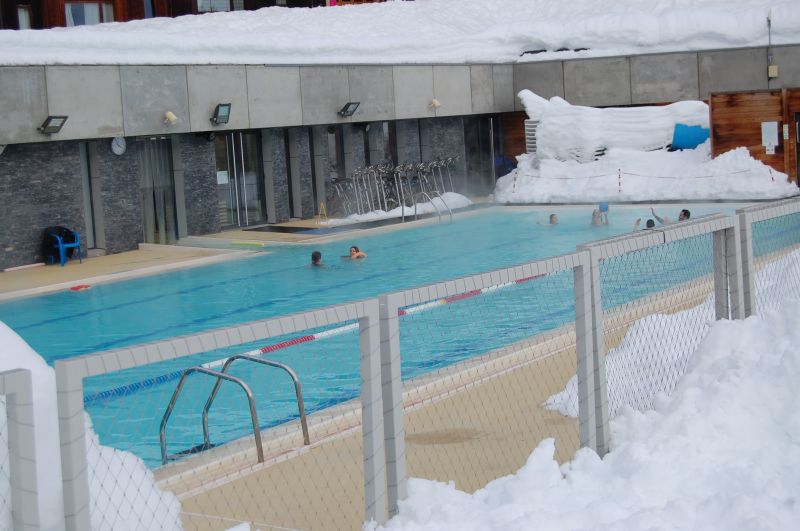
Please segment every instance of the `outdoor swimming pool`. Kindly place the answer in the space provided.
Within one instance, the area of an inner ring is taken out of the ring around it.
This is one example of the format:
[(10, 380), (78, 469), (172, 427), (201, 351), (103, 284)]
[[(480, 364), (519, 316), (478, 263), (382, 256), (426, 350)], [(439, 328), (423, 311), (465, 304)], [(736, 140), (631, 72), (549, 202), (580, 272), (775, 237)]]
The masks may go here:
[[(609, 226), (590, 227), (591, 207), (553, 207), (546, 209), (492, 209), (457, 218), (454, 223), (362, 235), (355, 231), (348, 239), (317, 245), (279, 246), (268, 255), (105, 285), (81, 292), (66, 292), (0, 304), (0, 318), (15, 330), (52, 364), (55, 360), (325, 306), (571, 252), (579, 244), (631, 231), (635, 219), (651, 217), (647, 207), (612, 207)], [(574, 320), (571, 273), (560, 273), (542, 283), (533, 282), (509, 288), (502, 293), (502, 318), (491, 319), (492, 295), (482, 297), (480, 311), (457, 303), (415, 315), (402, 329), (403, 375), (405, 379), (460, 361)], [(87, 408), (103, 444), (135, 452), (151, 466), (161, 463), (157, 429), (176, 381), (117, 393), (101, 393), (259, 346), (264, 343), (222, 352), (218, 351), (88, 379), (85, 383)], [(355, 331), (273, 352), (266, 357), (289, 364), (300, 376), (308, 412), (318, 410), (358, 396), (359, 356)], [(290, 380), (277, 371), (245, 365), (232, 374), (249, 373), (258, 400), (261, 426), (276, 425), (297, 414)], [(198, 402), (204, 402), (212, 382), (207, 378), (187, 386), (169, 424), (170, 451), (188, 448), (201, 442)], [(212, 441), (220, 443), (248, 434), (249, 416), (239, 390), (223, 388), (211, 414)], [(719, 212), (732, 213), (740, 204), (691, 205), (693, 217)], [(679, 282), (711, 271), (680, 263), (670, 281)], [(342, 260), (350, 245), (358, 245), (370, 255), (365, 261)], [(624, 287), (631, 299), (655, 288), (644, 283)], [(308, 266), (312, 248), (322, 251), (324, 268)], [(534, 298), (543, 304), (530, 304), (532, 290), (546, 289), (547, 293)], [(559, 224), (551, 227), (546, 221), (550, 212), (558, 212)], [(659, 212), (676, 217), (678, 206), (664, 206)]]

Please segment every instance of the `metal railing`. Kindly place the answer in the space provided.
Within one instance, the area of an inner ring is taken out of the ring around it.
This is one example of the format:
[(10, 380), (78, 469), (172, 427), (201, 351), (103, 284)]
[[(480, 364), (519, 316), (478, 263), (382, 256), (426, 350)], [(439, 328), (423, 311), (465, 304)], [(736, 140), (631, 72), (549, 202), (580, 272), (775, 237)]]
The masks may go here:
[[(303, 441), (305, 445), (310, 445), (310, 440), (301, 387), (299, 380), (295, 372), (288, 366), (282, 363), (264, 359), (249, 355), (243, 354), (230, 356), (223, 365), (221, 373), (225, 374), (233, 362), (240, 359), (281, 369), (288, 373), (292, 380), (295, 391), (298, 407), (300, 422), (303, 435)], [(207, 448), (211, 446), (208, 425), (208, 417), (209, 411), (218, 392), (221, 384), (221, 379), (218, 379), (214, 386), (204, 407), (202, 417), (203, 426), (204, 444)], [(263, 461), (263, 458), (258, 461)]]
[[(257, 452), (258, 463), (262, 463), (264, 459), (261, 436), (255, 402), (252, 392), (247, 384), (239, 378), (234, 377), (227, 374), (202, 367), (191, 367), (183, 372), (161, 421), (159, 432), (159, 437), (161, 448), (161, 456), (162, 464), (166, 465), (170, 459), (174, 459), (178, 456), (205, 450), (211, 448), (208, 433), (208, 423), (207, 416), (209, 405), (216, 393), (222, 380), (226, 380), (235, 383), (245, 392), (248, 402), (250, 415), (252, 423), (254, 439)], [(172, 456), (167, 454), (166, 427), (169, 419), (188, 376), (193, 373), (205, 374), (216, 378), (215, 386), (203, 412), (204, 444)]]

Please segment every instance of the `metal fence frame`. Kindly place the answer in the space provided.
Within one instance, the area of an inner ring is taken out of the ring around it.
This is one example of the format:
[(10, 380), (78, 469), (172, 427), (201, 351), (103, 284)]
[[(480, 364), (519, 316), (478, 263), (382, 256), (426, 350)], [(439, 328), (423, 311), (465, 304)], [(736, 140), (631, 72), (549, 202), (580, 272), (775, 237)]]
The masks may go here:
[(591, 275), (592, 332), (593, 346), (594, 388), (597, 394), (594, 399), (595, 408), (597, 452), (602, 458), (609, 450), (609, 429), (608, 396), (605, 368), (605, 345), (603, 329), (603, 315), (601, 295), (600, 262), (604, 259), (668, 243), (711, 233), (713, 237), (713, 261), (715, 304), (715, 315), (717, 319), (740, 319), (744, 317), (744, 309), (741, 267), (742, 252), (740, 247), (739, 222), (737, 217), (718, 214), (672, 224), (656, 229), (650, 229), (578, 246), (578, 250), (590, 253)]
[(737, 209), (736, 214), (739, 220), (741, 235), (742, 265), (742, 274), (744, 289), (744, 317), (749, 317), (757, 312), (753, 247), (752, 224), (758, 222), (793, 214), (800, 213), (800, 198), (791, 198), (784, 200)]
[(0, 373), (0, 395), (6, 396), (6, 411), (8, 426), (8, 449), (10, 473), (10, 489), (13, 529), (23, 531), (40, 529), (39, 492), (37, 478), (36, 443), (34, 419), (32, 374), (28, 369), (17, 369)]
[(374, 520), (380, 524), (386, 521), (386, 494), (383, 413), (382, 405), (378, 300), (369, 299), (312, 311), (255, 321), (236, 326), (56, 361), (55, 364), (66, 527), (67, 531), (82, 531), (90, 529), (89, 490), (84, 419), (83, 379), (88, 377), (218, 349), (353, 320), (358, 320), (359, 330), (364, 485), (365, 489), (365, 521)]
[(573, 270), (575, 299), (577, 364), (579, 399), (579, 429), (581, 446), (597, 449), (594, 435), (597, 431), (594, 416), (595, 407), (593, 401), (598, 391), (590, 389), (594, 369), (591, 355), (592, 335), (590, 312), (591, 290), (589, 252), (576, 252), (569, 254), (545, 259), (521, 265), (379, 296), (381, 341), (381, 368), (382, 376), (387, 479), (389, 514), (393, 517), (398, 511), (398, 502), (406, 498), (406, 459), (402, 396), (400, 333), (398, 311), (403, 307), (410, 306), (541, 275)]

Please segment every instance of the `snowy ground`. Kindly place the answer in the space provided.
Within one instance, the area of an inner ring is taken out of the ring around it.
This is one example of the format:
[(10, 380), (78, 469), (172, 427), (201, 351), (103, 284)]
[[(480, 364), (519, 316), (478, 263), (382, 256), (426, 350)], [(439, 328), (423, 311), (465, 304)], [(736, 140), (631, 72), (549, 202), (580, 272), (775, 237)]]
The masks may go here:
[(420, 0), (309, 9), (266, 8), (253, 12), (214, 13), (173, 19), (164, 18), (63, 29), (24, 31), (0, 31), (0, 64), (311, 64), (504, 63), (691, 50), (765, 46), (770, 40), (766, 22), (768, 15), (772, 20), (771, 41), (774, 45), (800, 43), (800, 4), (795, 0), (660, 0), (646, 3), (639, 0), (615, 0), (611, 3), (592, 0), (491, 0)]

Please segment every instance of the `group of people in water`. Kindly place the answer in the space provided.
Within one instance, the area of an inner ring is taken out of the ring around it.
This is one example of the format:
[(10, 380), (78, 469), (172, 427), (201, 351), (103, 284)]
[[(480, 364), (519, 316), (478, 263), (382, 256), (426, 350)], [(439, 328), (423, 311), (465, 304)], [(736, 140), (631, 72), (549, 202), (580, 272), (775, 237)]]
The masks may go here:
[[(595, 226), (600, 225), (608, 225), (609, 204), (602, 202), (592, 212), (591, 225)], [(655, 219), (647, 219), (644, 229), (653, 229), (656, 225), (656, 221), (664, 226), (672, 223), (671, 219), (667, 216), (660, 217), (651, 206), (651, 213)], [(341, 257), (353, 260), (363, 259), (367, 257), (366, 253), (362, 251), (356, 246), (349, 247), (349, 255)], [(322, 266), (322, 253), (316, 250), (311, 253), (311, 266)], [(690, 219), (691, 214), (688, 209), (681, 209), (678, 215), (678, 221), (684, 221)], [(558, 218), (557, 214), (553, 213), (549, 215), (549, 224), (554, 225), (558, 224)], [(641, 222), (641, 218), (637, 218), (635, 222), (633, 230), (639, 230)]]
[[(342, 256), (342, 258), (348, 258), (352, 260), (356, 260), (366, 258), (367, 254), (359, 249), (359, 247), (355, 246), (351, 246), (349, 249), (349, 255), (345, 256)], [(311, 253), (311, 266), (322, 266), (322, 253), (316, 250)]]
[[(591, 225), (595, 226), (604, 225), (608, 225), (608, 221), (609, 207), (608, 203), (602, 202), (592, 212)], [(645, 225), (645, 229), (653, 229), (656, 225), (656, 221), (662, 225), (672, 224), (672, 220), (667, 216), (660, 217), (655, 211), (653, 207), (650, 209), (654, 219), (648, 219)], [(684, 221), (690, 219), (691, 214), (688, 209), (681, 209), (678, 216), (678, 221)], [(558, 224), (558, 218), (557, 214), (553, 213), (549, 215), (549, 224), (554, 225)], [(637, 218), (635, 222), (633, 230), (639, 230), (641, 222), (641, 218)]]

